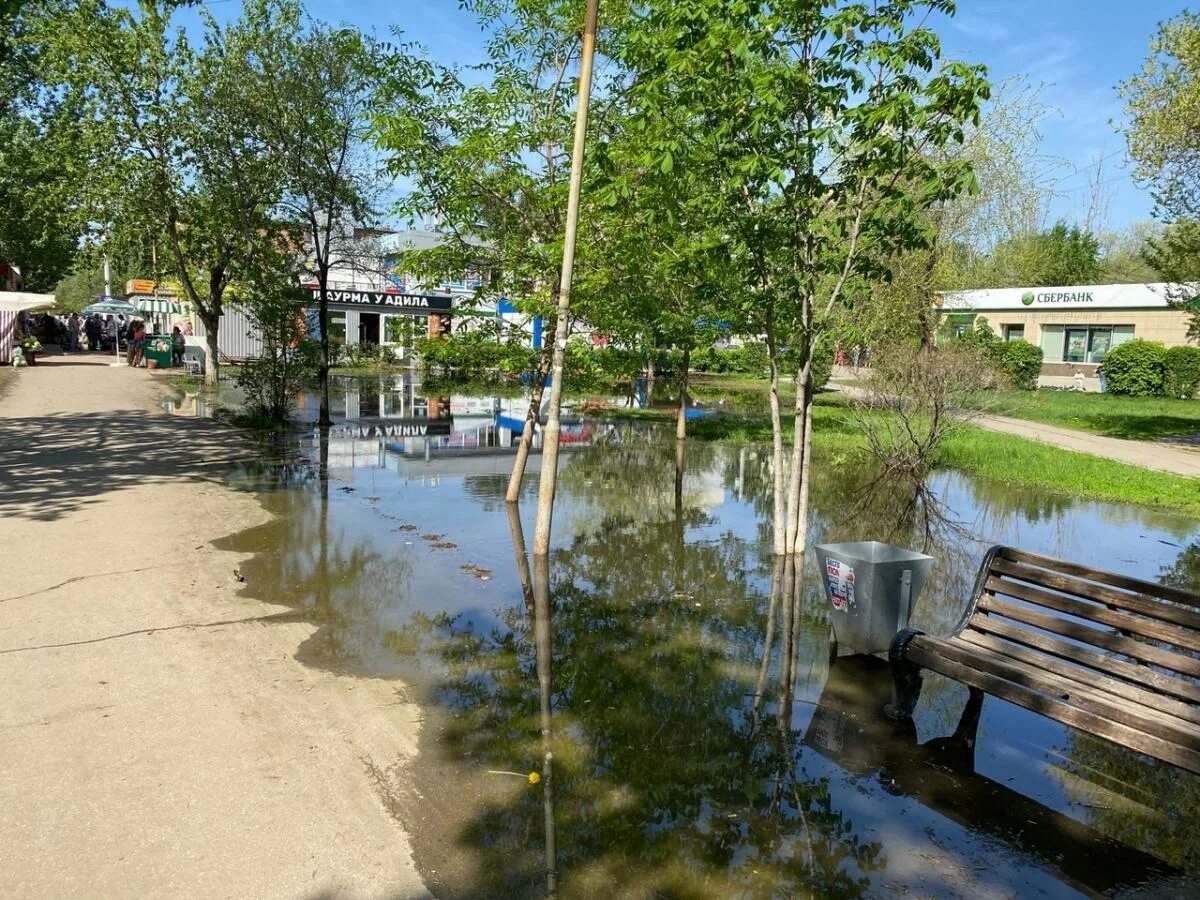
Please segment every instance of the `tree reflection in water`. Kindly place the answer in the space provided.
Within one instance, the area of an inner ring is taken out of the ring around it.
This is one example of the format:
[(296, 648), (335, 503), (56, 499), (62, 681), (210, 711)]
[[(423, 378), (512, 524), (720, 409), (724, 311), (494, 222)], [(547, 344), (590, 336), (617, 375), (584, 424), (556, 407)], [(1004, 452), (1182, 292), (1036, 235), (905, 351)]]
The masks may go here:
[[(796, 892), (846, 898), (864, 893), (868, 874), (884, 864), (880, 845), (860, 839), (850, 819), (834, 804), (826, 780), (807, 776), (793, 719), (795, 674), (810, 653), (827, 665), (826, 619), (805, 608), (794, 572), (781, 572), (769, 597), (761, 589), (761, 560), (753, 546), (729, 533), (709, 541), (684, 541), (688, 529), (708, 524), (705, 512), (685, 503), (677, 480), (668, 516), (637, 520), (619, 513), (602, 518), (553, 556), (553, 572), (538, 567), (522, 597), (527, 610), (532, 595), (533, 625), (481, 635), (450, 620), (443, 655), (449, 674), (442, 696), (456, 711), (446, 736), (459, 760), (496, 769), (527, 770), (532, 760), (543, 758), (543, 784), (510, 801), (495, 801), (476, 818), (465, 837), (481, 858), (476, 896), (537, 896), (557, 868), (563, 896), (771, 896)], [(510, 517), (520, 582), (527, 584), (522, 530), (515, 509)], [(554, 683), (550, 683), (549, 636), (553, 622)], [(530, 853), (514, 859), (512, 848), (524, 838)], [(543, 830), (544, 864), (531, 838)]]

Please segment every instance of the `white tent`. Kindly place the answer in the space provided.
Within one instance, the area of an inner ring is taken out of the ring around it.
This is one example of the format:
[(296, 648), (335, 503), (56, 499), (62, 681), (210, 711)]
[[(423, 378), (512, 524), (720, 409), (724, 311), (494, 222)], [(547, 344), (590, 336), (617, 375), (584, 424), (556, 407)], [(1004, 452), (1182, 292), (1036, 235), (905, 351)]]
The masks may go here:
[(20, 313), (50, 308), (55, 305), (55, 297), (51, 294), (39, 294), (24, 292), (12, 292), (0, 291), (0, 365), (11, 364), (15, 326)]

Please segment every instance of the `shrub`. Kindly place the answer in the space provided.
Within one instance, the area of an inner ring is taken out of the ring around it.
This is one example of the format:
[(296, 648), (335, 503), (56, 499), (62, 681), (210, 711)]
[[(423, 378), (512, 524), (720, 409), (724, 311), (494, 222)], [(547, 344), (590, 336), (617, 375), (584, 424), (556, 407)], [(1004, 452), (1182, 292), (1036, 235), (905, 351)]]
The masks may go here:
[(1164, 384), (1166, 352), (1162, 344), (1138, 339), (1120, 344), (1108, 352), (1103, 361), (1107, 392), (1135, 396), (1154, 396), (1163, 393)]
[[(1164, 358), (1164, 391), (1166, 395), (1175, 398), (1192, 399), (1200, 387), (1200, 348), (1187, 346), (1176, 346), (1165, 351)], [(1105, 364), (1106, 374), (1108, 365), (1106, 359)]]
[(1037, 389), (1039, 376), (1043, 359), (1043, 352), (1041, 348), (1023, 340), (999, 341), (992, 348), (989, 355), (1001, 373), (1005, 375), (1016, 389), (1031, 391)]

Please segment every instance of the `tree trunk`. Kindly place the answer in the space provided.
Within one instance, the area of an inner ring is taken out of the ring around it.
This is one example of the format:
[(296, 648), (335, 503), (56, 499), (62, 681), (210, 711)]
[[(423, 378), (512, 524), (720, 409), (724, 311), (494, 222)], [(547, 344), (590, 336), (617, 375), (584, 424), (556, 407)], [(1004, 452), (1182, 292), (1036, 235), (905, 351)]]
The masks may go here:
[(773, 555), (781, 556), (786, 553), (786, 539), (785, 482), (786, 475), (784, 457), (780, 398), (779, 393), (779, 366), (778, 353), (772, 323), (768, 322), (767, 330), (770, 382), (769, 400), (772, 428), (772, 467), (774, 524), (773, 531)]
[(686, 424), (687, 402), (689, 383), (690, 347), (684, 347), (679, 378), (680, 395), (676, 423), (676, 436), (678, 442), (686, 439)]
[(794, 430), (792, 458), (787, 501), (787, 520), (786, 553), (796, 553), (797, 538), (802, 528), (799, 509), (803, 483), (808, 473), (805, 464), (807, 449), (810, 445), (808, 426), (810, 421), (813, 344), (805, 352), (805, 362), (798, 370), (795, 377)]
[(330, 360), (329, 351), (330, 346), (328, 328), (329, 321), (328, 312), (328, 268), (323, 266), (318, 269), (319, 286), (318, 313), (320, 332), (320, 356), (318, 372), (318, 387), (320, 395), (320, 406), (318, 424), (326, 427), (331, 423), (330, 410), (329, 379)]
[(648, 355), (646, 371), (645, 404), (646, 408), (652, 408), (655, 385), (656, 370), (655, 369), (655, 348), (651, 345)]
[(533, 552), (536, 560), (549, 555), (558, 461), (564, 361), (569, 328), (570, 304), (588, 111), (595, 43), (598, 0), (587, 0), (581, 55), (578, 99), (573, 140), (571, 173), (564, 239), (562, 272), (551, 368), (551, 394), (547, 422), (543, 435), (543, 445)]
[(537, 423), (537, 419), (544, 391), (545, 382), (552, 362), (552, 352), (550, 347), (544, 346), (536, 373), (528, 410), (526, 415), (521, 437), (519, 441), (506, 495), (506, 502), (515, 503), (519, 500), (525, 471)]
[(217, 386), (219, 363), (218, 332), (221, 316), (201, 311), (197, 305), (197, 314), (205, 329), (206, 362), (205, 366), (204, 379), (206, 386), (213, 387)]

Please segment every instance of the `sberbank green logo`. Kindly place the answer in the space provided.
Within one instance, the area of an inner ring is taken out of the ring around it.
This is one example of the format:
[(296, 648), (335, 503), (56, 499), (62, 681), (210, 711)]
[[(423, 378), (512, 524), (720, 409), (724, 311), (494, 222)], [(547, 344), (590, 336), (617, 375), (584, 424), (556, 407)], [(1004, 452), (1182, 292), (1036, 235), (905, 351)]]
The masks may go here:
[(1027, 306), (1032, 305), (1035, 301), (1035, 294), (1032, 292), (1025, 292), (1021, 297), (1021, 302)]

